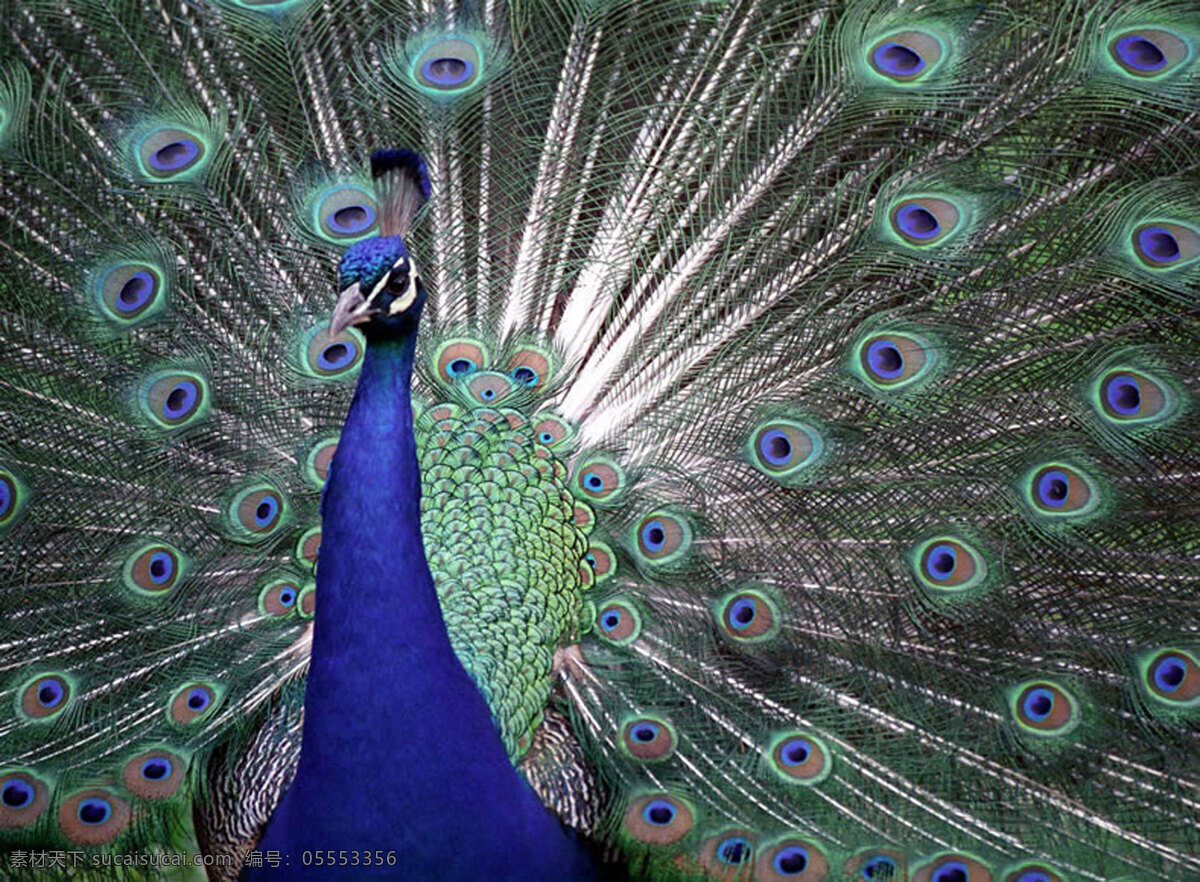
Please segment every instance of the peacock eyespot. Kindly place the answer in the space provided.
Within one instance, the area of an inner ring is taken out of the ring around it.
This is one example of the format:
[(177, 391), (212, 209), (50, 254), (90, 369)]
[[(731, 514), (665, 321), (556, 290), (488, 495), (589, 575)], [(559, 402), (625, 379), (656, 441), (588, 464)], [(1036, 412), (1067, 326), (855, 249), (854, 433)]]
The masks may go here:
[(1040, 514), (1058, 517), (1082, 516), (1090, 513), (1098, 507), (1100, 500), (1099, 494), (1089, 478), (1080, 470), (1064, 464), (1050, 464), (1031, 471), (1028, 484), (1028, 492), (1034, 508)]
[(163, 543), (154, 543), (140, 548), (133, 552), (126, 561), (123, 572), (124, 582), (129, 589), (137, 593), (159, 597), (173, 589), (182, 576), (185, 568), (184, 559), (176, 549)]
[(689, 550), (692, 538), (691, 527), (685, 519), (668, 512), (656, 512), (642, 518), (635, 528), (635, 538), (636, 548), (643, 562), (654, 565), (664, 565), (683, 558)]
[(940, 40), (931, 34), (918, 31), (908, 31), (894, 34), (876, 42), (868, 52), (868, 62), (874, 71), (893, 83), (908, 84), (922, 79), (939, 66), (945, 51)]
[(690, 831), (693, 823), (693, 815), (689, 806), (682, 800), (664, 793), (642, 796), (632, 801), (625, 815), (624, 828), (635, 840), (652, 845), (668, 845), (679, 841)]
[(625, 475), (619, 464), (613, 460), (605, 457), (597, 457), (585, 461), (578, 465), (575, 472), (575, 488), (587, 499), (603, 506), (618, 501), (628, 486)]
[(640, 716), (627, 719), (622, 726), (622, 735), (621, 748), (628, 756), (641, 761), (660, 761), (669, 758), (674, 751), (677, 738), (674, 728), (668, 721), (660, 717), (648, 716)]
[(823, 849), (810, 840), (796, 836), (789, 836), (770, 843), (761, 844), (754, 878), (763, 882), (781, 882), (786, 879), (795, 882), (815, 882), (830, 878), (830, 868)]
[(378, 206), (372, 194), (365, 188), (356, 184), (342, 184), (332, 186), (320, 194), (311, 202), (312, 220), (315, 231), (323, 238), (335, 244), (350, 244), (375, 233), (378, 226)]
[(302, 355), (304, 371), (308, 376), (318, 379), (337, 379), (352, 375), (360, 365), (365, 351), (365, 341), (357, 330), (349, 328), (332, 337), (328, 333), (328, 327), (323, 323), (307, 333)]
[(323, 486), (327, 479), (332, 461), (338, 445), (338, 437), (319, 440), (310, 450), (306, 456), (304, 474), (310, 484), (319, 488)]
[(269, 583), (259, 592), (258, 603), (259, 612), (264, 615), (277, 618), (289, 615), (296, 608), (301, 588), (294, 579), (277, 579)]
[(754, 860), (756, 849), (756, 836), (753, 831), (744, 829), (730, 829), (706, 838), (701, 844), (699, 850), (699, 861), (707, 871), (709, 876), (726, 879), (748, 878), (747, 871)]
[(571, 436), (573, 431), (570, 425), (559, 417), (551, 415), (544, 415), (539, 418), (534, 426), (534, 432), (538, 442), (548, 447), (555, 448)]
[(128, 791), (141, 798), (149, 800), (156, 800), (168, 798), (178, 792), (184, 780), (185, 764), (181, 758), (165, 750), (150, 750), (136, 755), (126, 762), (122, 769), (122, 782)]
[(488, 363), (488, 351), (481, 342), (464, 338), (460, 338), (443, 342), (437, 349), (433, 360), (437, 377), (445, 383), (452, 384), (475, 373)]
[(1167, 704), (1178, 706), (1197, 704), (1200, 697), (1200, 666), (1191, 652), (1180, 648), (1171, 648), (1158, 651), (1142, 664), (1142, 676), (1144, 687), (1149, 695)]
[(641, 623), (640, 616), (634, 607), (622, 601), (614, 601), (600, 607), (596, 620), (596, 628), (598, 635), (610, 642), (622, 645), (637, 639), (641, 631)]
[(780, 627), (779, 612), (773, 600), (764, 592), (754, 589), (743, 589), (726, 595), (718, 601), (714, 610), (718, 625), (725, 636), (739, 643), (754, 643), (767, 641), (778, 635)]
[(1129, 76), (1140, 79), (1151, 79), (1163, 76), (1177, 70), (1189, 59), (1190, 51), (1188, 44), (1176, 35), (1162, 29), (1146, 28), (1120, 33), (1108, 43), (1110, 56), (1120, 71)]
[(1100, 376), (1093, 399), (1097, 412), (1111, 423), (1123, 426), (1137, 426), (1161, 422), (1172, 416), (1176, 409), (1176, 396), (1168, 386), (1146, 372), (1125, 368), (1109, 369)]
[(152, 374), (143, 385), (142, 406), (155, 425), (168, 429), (176, 429), (195, 423), (206, 414), (208, 406), (208, 390), (206, 381), (200, 374), (178, 371)]
[(119, 836), (130, 822), (130, 809), (128, 803), (107, 790), (96, 788), (73, 794), (60, 804), (57, 817), (60, 830), (68, 839), (77, 844), (88, 846), (100, 845), (110, 842)]
[(249, 487), (236, 493), (228, 509), (229, 517), (234, 533), (245, 539), (255, 541), (270, 536), (286, 522), (290, 513), (290, 508), (286, 499), (280, 491), (271, 485), (262, 484)]
[(993, 878), (992, 871), (976, 858), (963, 854), (950, 853), (936, 857), (913, 872), (913, 882), (990, 882)]
[(187, 726), (196, 724), (207, 718), (214, 710), (217, 704), (218, 694), (215, 687), (202, 683), (191, 683), (176, 691), (169, 704), (168, 712), (171, 720), (178, 725)]
[(0, 773), (0, 830), (25, 827), (37, 820), (44, 812), (48, 803), (49, 791), (46, 784), (29, 773), (18, 771)]
[(799, 421), (780, 419), (772, 419), (756, 427), (751, 436), (748, 452), (751, 464), (762, 473), (779, 480), (790, 478), (814, 465), (824, 451), (824, 441), (819, 432), (811, 426)]
[(321, 527), (314, 527), (305, 532), (297, 542), (296, 551), (296, 556), (301, 562), (309, 567), (315, 568), (317, 564), (322, 537)]
[(94, 289), (99, 294), (98, 301), (105, 318), (121, 324), (130, 324), (152, 312), (162, 305), (165, 285), (163, 275), (158, 268), (148, 263), (138, 262), (126, 262), (110, 267), (102, 273)]
[(1144, 267), (1154, 270), (1171, 270), (1192, 263), (1200, 254), (1200, 232), (1185, 224), (1164, 221), (1141, 224), (1133, 229), (1131, 243), (1135, 254)]
[(858, 347), (858, 371), (860, 376), (872, 386), (881, 390), (900, 389), (914, 384), (928, 375), (936, 360), (934, 352), (924, 340), (913, 335), (896, 332), (872, 335), (861, 342)]
[(1010, 708), (1015, 720), (1025, 731), (1039, 735), (1062, 735), (1072, 730), (1079, 723), (1079, 709), (1074, 699), (1064, 689), (1049, 681), (1034, 681), (1014, 689), (1010, 701)]
[(892, 206), (889, 215), (891, 229), (902, 241), (915, 246), (929, 246), (944, 240), (959, 228), (962, 217), (959, 208), (948, 200), (930, 196), (905, 199)]
[(549, 380), (552, 370), (551, 360), (547, 354), (540, 350), (531, 348), (526, 348), (515, 353), (508, 359), (507, 368), (509, 374), (517, 383), (532, 388), (537, 388), (543, 385)]
[(18, 697), (18, 708), (25, 718), (32, 721), (47, 721), (61, 714), (70, 704), (73, 692), (71, 681), (63, 674), (52, 673), (38, 676), (26, 683), (21, 690)]
[(7, 469), (0, 467), (0, 529), (5, 527), (15, 522), (20, 511), (23, 507), (25, 491), (15, 474)]
[(179, 127), (161, 126), (152, 130), (141, 138), (137, 145), (137, 157), (140, 173), (149, 180), (166, 182), (191, 178), (202, 170), (207, 161), (208, 147), (198, 134)]
[(311, 619), (315, 614), (315, 585), (309, 583), (301, 591), (297, 600), (297, 605), (301, 619)]
[(467, 382), (466, 387), (471, 398), (480, 403), (488, 405), (495, 405), (502, 401), (509, 395), (513, 388), (511, 380), (501, 374), (490, 372), (480, 372), (471, 377)]
[(866, 859), (861, 865), (859, 872), (861, 878), (872, 880), (888, 880), (898, 877), (898, 866), (895, 858), (888, 855), (877, 855)]
[(1034, 863), (1025, 863), (1007, 872), (1004, 877), (1004, 882), (1063, 882), (1061, 875), (1052, 869), (1042, 864)]
[(982, 584), (987, 575), (987, 566), (983, 557), (966, 541), (953, 537), (945, 536), (929, 540), (919, 545), (913, 558), (915, 573), (923, 586), (938, 592), (961, 592)]
[(585, 561), (593, 572), (596, 582), (603, 582), (615, 575), (617, 567), (615, 555), (611, 549), (606, 544), (598, 542), (591, 542), (585, 555)]
[(768, 754), (770, 767), (781, 780), (791, 784), (812, 785), (822, 782), (830, 774), (832, 767), (832, 757), (824, 743), (813, 735), (801, 732), (790, 732), (774, 737)]
[(412, 75), (417, 84), (426, 90), (447, 95), (456, 94), (471, 88), (479, 79), (482, 69), (483, 60), (479, 48), (469, 40), (458, 38), (449, 38), (437, 41), (424, 49), (413, 64)]

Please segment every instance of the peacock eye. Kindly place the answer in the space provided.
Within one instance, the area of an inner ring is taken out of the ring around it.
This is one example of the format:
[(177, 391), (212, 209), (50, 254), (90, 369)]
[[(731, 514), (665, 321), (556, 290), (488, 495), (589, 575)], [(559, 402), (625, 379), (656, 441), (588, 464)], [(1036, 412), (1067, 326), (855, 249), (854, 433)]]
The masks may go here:
[(1178, 68), (1188, 58), (1190, 51), (1187, 43), (1174, 34), (1160, 29), (1142, 29), (1119, 34), (1112, 39), (1108, 47), (1111, 58), (1127, 76), (1144, 79), (1160, 77)]
[(402, 295), (409, 290), (410, 282), (407, 272), (401, 273), (393, 272), (389, 277), (388, 281), (385, 286), (385, 290), (390, 293), (398, 295)]

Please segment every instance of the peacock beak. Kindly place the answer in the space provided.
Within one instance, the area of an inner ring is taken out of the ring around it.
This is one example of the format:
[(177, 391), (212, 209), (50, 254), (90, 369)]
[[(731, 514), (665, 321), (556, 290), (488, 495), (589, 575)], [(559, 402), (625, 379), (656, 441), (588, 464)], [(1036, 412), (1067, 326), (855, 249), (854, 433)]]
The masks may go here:
[(364, 296), (359, 283), (354, 283), (340, 293), (330, 323), (329, 333), (330, 337), (336, 336), (350, 326), (364, 323), (370, 320), (373, 316), (381, 314), (381, 310), (374, 308), (371, 303), (378, 291), (374, 291), (371, 298)]

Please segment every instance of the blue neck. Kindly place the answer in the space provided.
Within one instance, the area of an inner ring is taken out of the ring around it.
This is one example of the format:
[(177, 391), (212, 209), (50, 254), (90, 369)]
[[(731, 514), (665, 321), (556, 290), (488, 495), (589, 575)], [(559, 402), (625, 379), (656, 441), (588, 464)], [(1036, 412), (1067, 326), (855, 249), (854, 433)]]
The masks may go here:
[(379, 868), (384, 875), (415, 879), (587, 878), (582, 852), (510, 764), (485, 701), (452, 650), (425, 555), (420, 528), (420, 478), (412, 424), (410, 388), (416, 337), (414, 320), (410, 334), (370, 340), (357, 389), (331, 468), (325, 493), (312, 658), (307, 684), (302, 750), (296, 779), (272, 818), (260, 848), (292, 853), (291, 878), (301, 878), (300, 853), (321, 848), (396, 851), (398, 865)]

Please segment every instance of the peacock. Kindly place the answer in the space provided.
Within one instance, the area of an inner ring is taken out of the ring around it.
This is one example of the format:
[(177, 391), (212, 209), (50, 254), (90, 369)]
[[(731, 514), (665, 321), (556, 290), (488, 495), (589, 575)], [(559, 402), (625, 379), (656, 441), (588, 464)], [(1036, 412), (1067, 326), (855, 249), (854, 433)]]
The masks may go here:
[(1195, 398), (1200, 369), (1200, 12), (1182, 0), (203, 0), (0, 0), (0, 877), (17, 879), (796, 880), (1047, 882), (1200, 878), (1200, 616), (1200, 448)]

